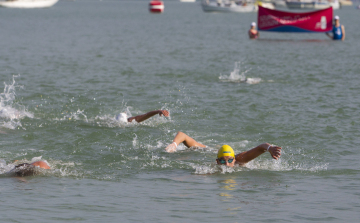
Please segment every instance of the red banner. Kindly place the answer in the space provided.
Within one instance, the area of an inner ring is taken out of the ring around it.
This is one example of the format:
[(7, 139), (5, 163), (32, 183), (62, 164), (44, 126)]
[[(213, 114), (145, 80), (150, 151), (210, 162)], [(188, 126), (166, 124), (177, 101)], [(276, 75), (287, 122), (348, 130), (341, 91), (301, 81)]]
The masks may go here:
[(333, 8), (331, 7), (321, 10), (301, 13), (299, 12), (291, 12), (279, 11), (266, 8), (259, 6), (258, 15), (258, 30), (263, 31), (286, 32), (331, 32), (332, 28)]

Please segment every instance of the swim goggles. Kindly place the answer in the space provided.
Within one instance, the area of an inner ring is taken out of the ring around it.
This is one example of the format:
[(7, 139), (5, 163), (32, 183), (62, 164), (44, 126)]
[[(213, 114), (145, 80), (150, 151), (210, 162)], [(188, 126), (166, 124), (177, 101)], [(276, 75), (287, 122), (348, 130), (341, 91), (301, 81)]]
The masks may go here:
[(219, 162), (222, 164), (226, 164), (226, 161), (228, 163), (232, 163), (234, 159), (228, 159), (227, 161), (223, 159), (219, 159)]

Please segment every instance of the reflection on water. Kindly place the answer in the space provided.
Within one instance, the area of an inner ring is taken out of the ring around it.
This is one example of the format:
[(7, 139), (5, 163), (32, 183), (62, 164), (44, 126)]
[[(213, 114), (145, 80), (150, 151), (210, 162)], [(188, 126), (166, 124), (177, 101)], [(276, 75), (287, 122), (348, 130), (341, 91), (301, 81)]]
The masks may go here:
[(219, 187), (222, 188), (226, 190), (234, 190), (237, 185), (238, 185), (235, 180), (230, 178), (230, 179), (223, 180), (218, 183), (226, 184), (221, 186)]
[[(228, 178), (230, 179), (220, 180), (218, 181), (219, 185), (220, 191), (224, 191), (224, 192), (219, 193), (219, 196), (224, 197), (226, 198), (222, 201), (230, 201), (234, 196), (228, 193), (229, 192), (237, 188), (235, 187), (238, 185), (234, 179), (232, 178)], [(228, 192), (226, 192), (227, 190)]]
[(330, 42), (334, 40), (326, 39), (257, 39), (257, 41), (272, 42)]

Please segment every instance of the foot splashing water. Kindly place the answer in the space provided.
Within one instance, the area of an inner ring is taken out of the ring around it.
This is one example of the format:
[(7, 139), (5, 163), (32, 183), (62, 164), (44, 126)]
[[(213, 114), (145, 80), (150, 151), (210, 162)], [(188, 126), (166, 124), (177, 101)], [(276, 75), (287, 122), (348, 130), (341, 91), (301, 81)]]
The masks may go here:
[(219, 78), (221, 81), (228, 82), (246, 83), (251, 84), (256, 84), (260, 82), (261, 82), (261, 78), (248, 78), (244, 75), (247, 73), (252, 69), (248, 69), (244, 71), (242, 71), (242, 63), (240, 60), (239, 62), (235, 62), (234, 69), (230, 74), (229, 76), (225, 75), (220, 75)]
[(18, 104), (18, 103), (14, 102), (16, 94), (15, 91), (16, 88), (21, 88), (21, 86), (17, 86), (15, 83), (15, 77), (19, 77), (17, 76), (13, 76), (13, 80), (12, 84), (8, 85), (5, 82), (4, 92), (0, 94), (0, 128), (14, 129), (19, 126), (21, 127), (21, 125), (20, 120), (26, 117), (33, 118), (33, 114), (29, 112), (26, 111), (24, 106)]

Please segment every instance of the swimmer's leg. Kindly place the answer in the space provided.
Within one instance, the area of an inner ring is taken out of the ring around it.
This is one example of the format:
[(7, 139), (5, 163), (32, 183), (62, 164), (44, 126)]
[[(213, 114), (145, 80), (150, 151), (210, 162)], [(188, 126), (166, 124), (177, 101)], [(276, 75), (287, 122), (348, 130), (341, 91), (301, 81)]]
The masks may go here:
[(179, 131), (175, 137), (173, 141), (173, 143), (166, 147), (165, 151), (170, 152), (175, 152), (176, 150), (177, 144), (178, 146), (181, 142), (182, 143), (189, 148), (192, 147), (200, 147), (205, 148), (206, 146), (200, 143), (199, 143), (192, 138), (187, 135), (184, 133)]

